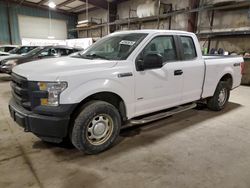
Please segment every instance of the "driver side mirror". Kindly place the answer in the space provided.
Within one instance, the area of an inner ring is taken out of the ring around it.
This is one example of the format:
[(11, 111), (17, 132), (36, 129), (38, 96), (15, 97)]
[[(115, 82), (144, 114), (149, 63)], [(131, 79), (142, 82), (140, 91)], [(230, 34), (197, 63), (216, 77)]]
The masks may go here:
[(141, 58), (136, 61), (136, 67), (137, 71), (143, 71), (149, 69), (154, 69), (161, 68), (163, 65), (163, 59), (161, 55), (159, 54), (147, 54), (142, 60)]

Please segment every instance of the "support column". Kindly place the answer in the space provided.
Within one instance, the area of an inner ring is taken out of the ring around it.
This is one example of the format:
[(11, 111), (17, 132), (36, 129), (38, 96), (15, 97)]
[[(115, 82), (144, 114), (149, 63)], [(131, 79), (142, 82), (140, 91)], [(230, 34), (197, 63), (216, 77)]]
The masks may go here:
[[(108, 10), (108, 23), (113, 22), (116, 20), (117, 16), (117, 5), (116, 3), (108, 2), (109, 3)], [(116, 26), (114, 25), (108, 25), (109, 29), (109, 32), (112, 33), (116, 30)]]
[(7, 13), (8, 17), (7, 21), (8, 19), (8, 24), (9, 38), (9, 43), (12, 44), (13, 44), (12, 34), (12, 30), (11, 23), (12, 17), (10, 9), (11, 8), (10, 3), (6, 0), (7, 6)]
[[(195, 33), (197, 29), (197, 24), (198, 12), (192, 12), (194, 13), (189, 13), (188, 20), (188, 30), (189, 32), (193, 32)], [(190, 9), (194, 9), (199, 7), (200, 0), (189, 0), (189, 7)]]

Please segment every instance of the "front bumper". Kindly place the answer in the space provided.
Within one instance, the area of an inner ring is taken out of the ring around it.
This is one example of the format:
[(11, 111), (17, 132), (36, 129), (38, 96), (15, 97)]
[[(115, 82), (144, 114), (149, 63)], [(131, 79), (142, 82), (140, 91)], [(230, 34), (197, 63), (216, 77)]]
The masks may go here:
[(35, 114), (34, 112), (26, 110), (26, 109), (19, 105), (12, 99), (11, 99), (9, 103), (9, 108), (10, 114), (14, 121), (22, 127), (23, 127), (25, 132), (31, 132), (47, 141), (54, 142), (58, 142), (62, 141), (63, 138), (67, 136), (69, 122), (70, 120), (70, 114), (67, 116), (62, 117), (58, 116), (52, 116)]
[(6, 66), (1, 66), (0, 64), (0, 73), (2, 73), (11, 74), (12, 70), (9, 68), (4, 67)]

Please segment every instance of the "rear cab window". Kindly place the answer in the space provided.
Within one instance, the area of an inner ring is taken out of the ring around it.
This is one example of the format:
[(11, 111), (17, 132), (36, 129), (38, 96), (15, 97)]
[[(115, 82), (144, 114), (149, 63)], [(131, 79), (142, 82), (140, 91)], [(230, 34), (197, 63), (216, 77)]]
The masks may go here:
[(197, 54), (194, 42), (192, 37), (188, 36), (180, 36), (180, 43), (182, 50), (182, 58), (184, 61), (187, 60), (191, 60), (196, 58), (197, 56)]

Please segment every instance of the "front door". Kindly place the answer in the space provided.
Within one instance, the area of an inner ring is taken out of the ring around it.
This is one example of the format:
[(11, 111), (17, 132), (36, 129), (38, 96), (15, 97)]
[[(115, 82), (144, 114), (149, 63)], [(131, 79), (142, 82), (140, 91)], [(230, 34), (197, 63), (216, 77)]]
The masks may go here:
[(182, 74), (177, 70), (181, 70), (182, 66), (179, 62), (179, 56), (176, 49), (177, 40), (175, 37), (167, 35), (161, 35), (153, 38), (142, 51), (137, 58), (137, 60), (145, 58), (146, 55), (151, 54), (158, 54), (162, 56), (164, 64), (161, 68), (152, 69), (148, 69), (143, 71), (136, 71), (135, 76), (135, 80), (136, 84), (135, 88), (136, 112), (136, 116), (157, 111), (178, 105), (180, 102), (182, 94), (182, 88), (183, 78)]

